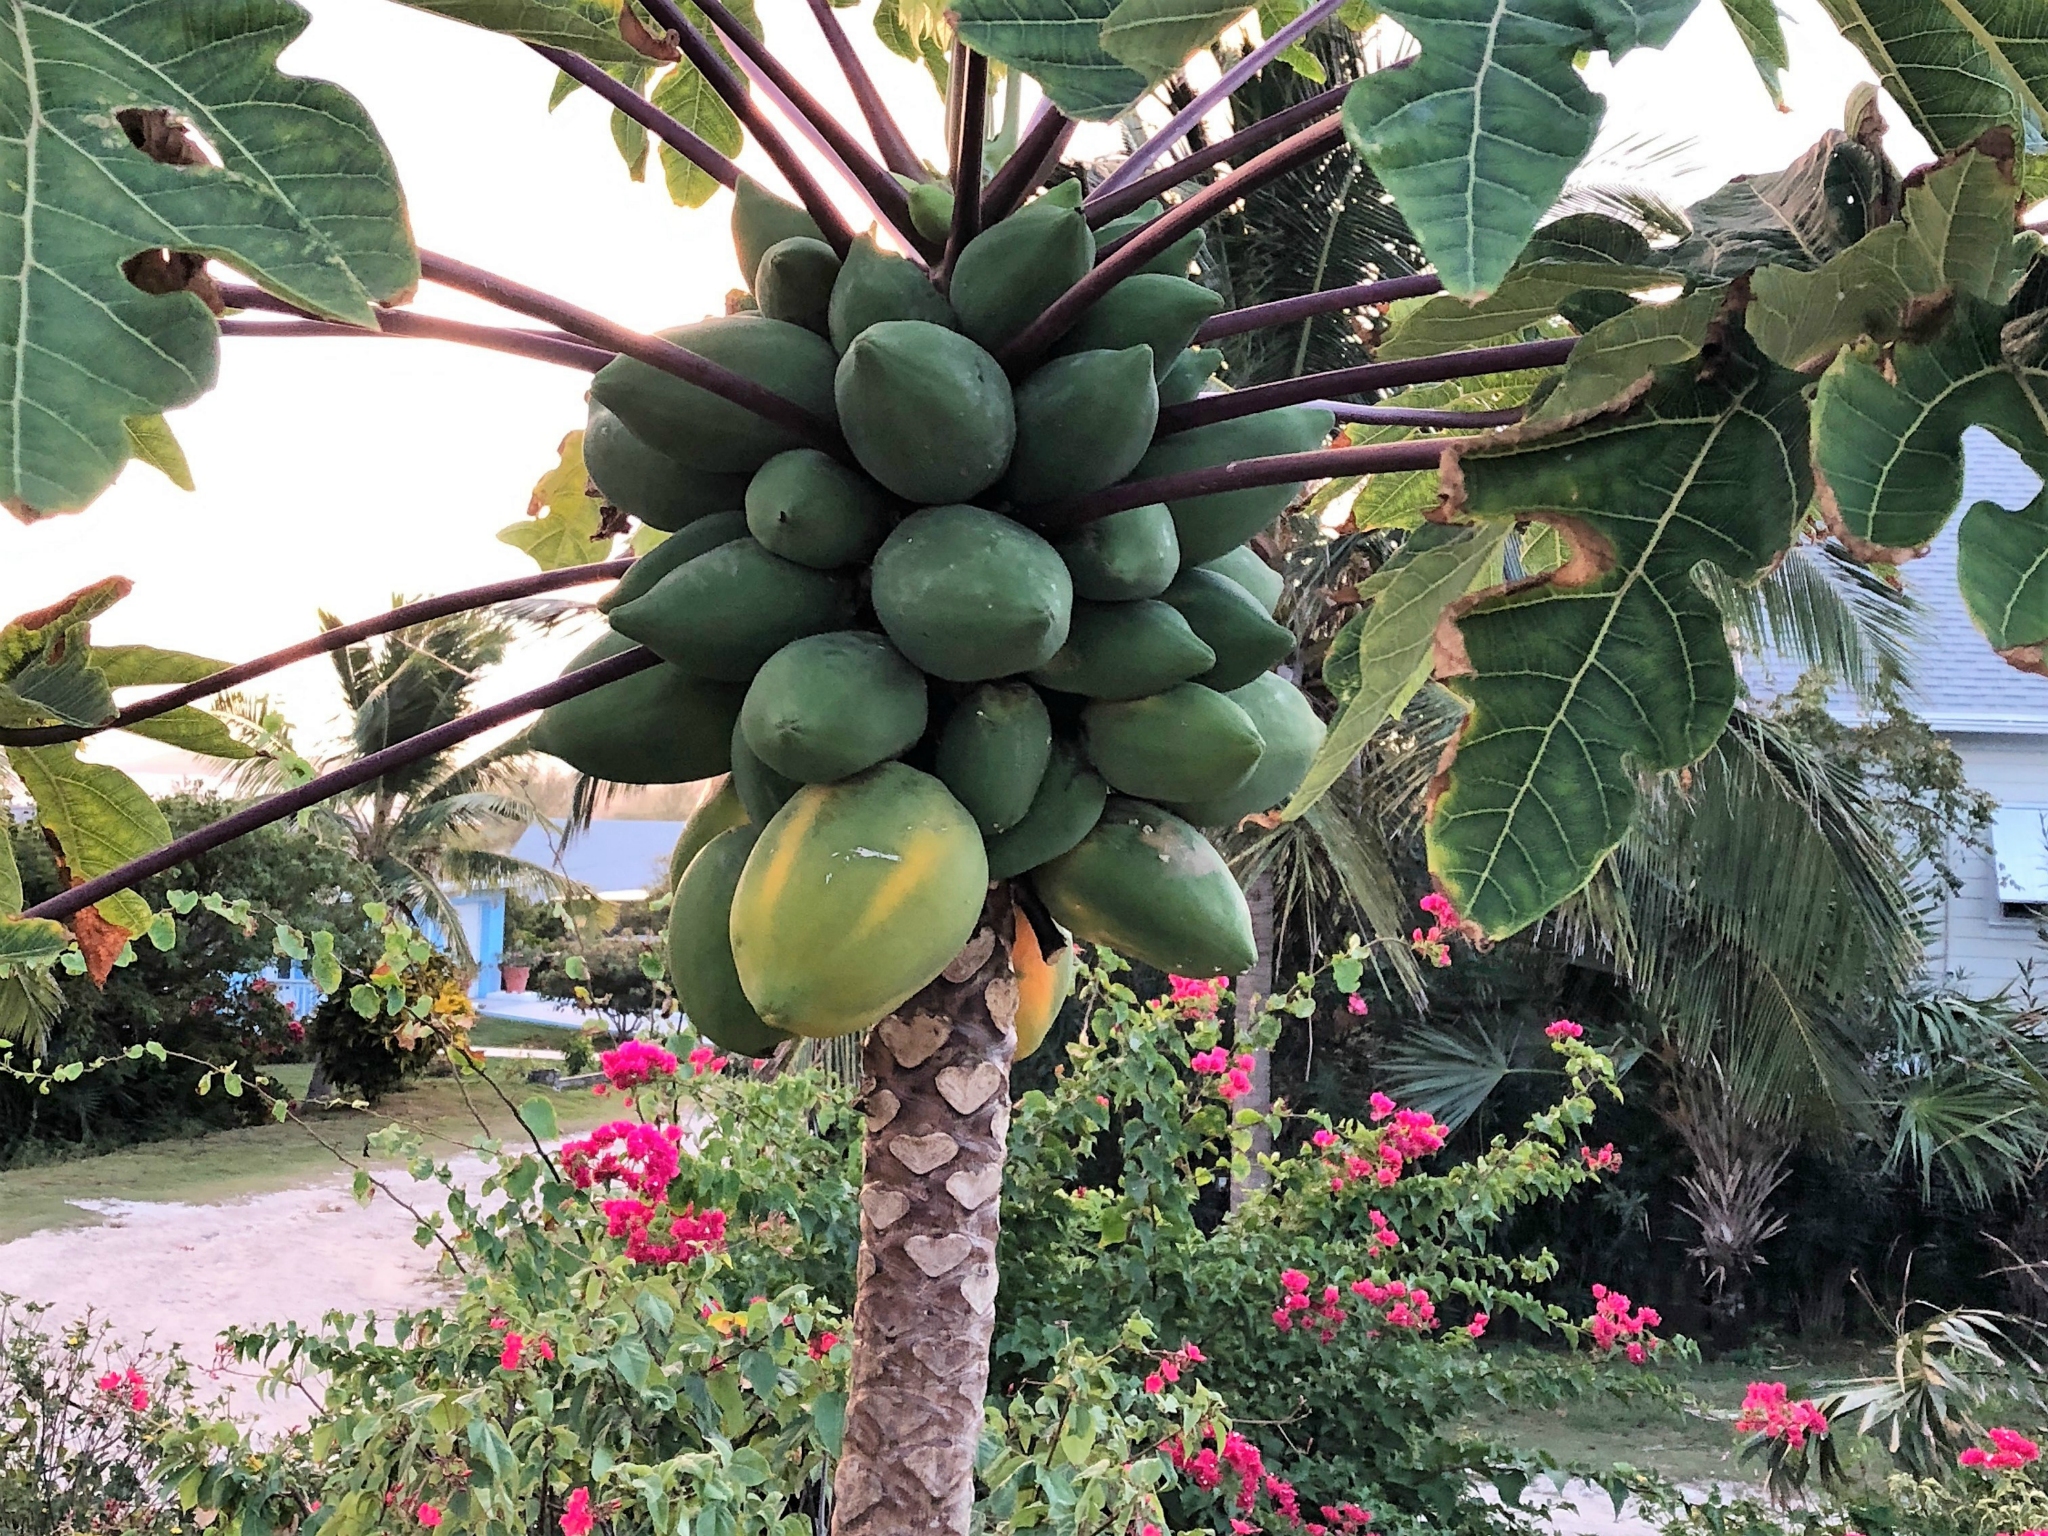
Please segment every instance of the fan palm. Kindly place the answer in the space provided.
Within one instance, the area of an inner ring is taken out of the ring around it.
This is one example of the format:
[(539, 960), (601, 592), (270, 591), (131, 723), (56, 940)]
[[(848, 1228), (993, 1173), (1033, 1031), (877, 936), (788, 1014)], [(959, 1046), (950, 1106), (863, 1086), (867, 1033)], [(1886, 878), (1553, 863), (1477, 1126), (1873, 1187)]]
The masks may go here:
[[(523, 734), (462, 761), (449, 750), (416, 759), (312, 810), (309, 822), (318, 834), (344, 848), (372, 874), (383, 896), (416, 923), (432, 923), (459, 965), (476, 964), (449, 893), (450, 888), (505, 888), (539, 900), (587, 894), (556, 871), (501, 851), (524, 829), (540, 820), (537, 808), (520, 792), (528, 774), (530, 752)], [(454, 614), (330, 653), (348, 717), (348, 746), (318, 765), (322, 770), (361, 759), (470, 713), (478, 685), (517, 637), (549, 628), (582, 609), (577, 604), (542, 601)], [(257, 776), (279, 772), (267, 760), (253, 765)], [(339, 627), (340, 619), (322, 610), (322, 629)]]

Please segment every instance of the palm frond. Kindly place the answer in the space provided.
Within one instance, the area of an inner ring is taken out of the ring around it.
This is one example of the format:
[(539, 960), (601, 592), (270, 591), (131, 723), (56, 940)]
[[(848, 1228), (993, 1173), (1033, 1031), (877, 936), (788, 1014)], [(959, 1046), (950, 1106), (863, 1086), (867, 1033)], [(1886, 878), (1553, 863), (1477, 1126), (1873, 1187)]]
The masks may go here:
[(1916, 609), (1911, 599), (1850, 558), (1841, 547), (1831, 544), (1795, 546), (1771, 572), (1754, 584), (1733, 583), (1712, 567), (1703, 568), (1702, 581), (1734, 629), (1744, 650), (1767, 659), (1784, 658), (1802, 672), (1818, 669), (1851, 690), (1868, 709), (1880, 706), (1884, 687), (1912, 676), (1916, 636)]
[(437, 870), (442, 880), (466, 888), (506, 889), (530, 901), (578, 901), (594, 899), (595, 894), (590, 887), (553, 868), (488, 849), (455, 846), (441, 851)]
[(1486, 1101), (1513, 1072), (1530, 1070), (1527, 1056), (1512, 1026), (1491, 1026), (1483, 1019), (1466, 1019), (1457, 1027), (1416, 1026), (1406, 1029), (1381, 1066), (1381, 1076), (1401, 1101), (1426, 1111), (1451, 1128), (1461, 1127), (1480, 1111)]

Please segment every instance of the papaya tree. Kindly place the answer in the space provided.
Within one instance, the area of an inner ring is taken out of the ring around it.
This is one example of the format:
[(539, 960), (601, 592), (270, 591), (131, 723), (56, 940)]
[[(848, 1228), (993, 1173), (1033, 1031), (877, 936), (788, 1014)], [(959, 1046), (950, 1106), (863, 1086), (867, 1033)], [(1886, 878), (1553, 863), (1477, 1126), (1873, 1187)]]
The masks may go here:
[[(413, 0), (518, 41), (613, 108), (618, 142), (657, 153), (678, 202), (729, 201), (745, 292), (728, 312), (648, 335), (411, 240), (402, 192), (373, 124), (341, 88), (277, 70), (305, 16), (287, 0), (135, 8), (108, 0), (7, 0), (0, 150), (6, 161), (0, 496), (25, 524), (86, 508), (131, 456), (179, 468), (165, 417), (213, 383), (221, 337), (374, 333), (502, 349), (591, 373), (590, 416), (565, 454), (561, 522), (526, 533), (543, 573), (418, 603), (240, 666), (90, 642), (111, 585), (56, 602), (0, 631), (0, 744), (63, 861), (70, 889), (27, 910), (0, 869), (0, 995), (16, 1014), (46, 998), (53, 965), (100, 975), (159, 920), (129, 889), (143, 875), (538, 711), (533, 744), (605, 782), (729, 781), (679, 848), (670, 953), (692, 1020), (728, 1049), (761, 1056), (794, 1036), (865, 1036), (866, 1157), (851, 1386), (831, 1519), (839, 1532), (967, 1530), (998, 1281), (994, 1263), (1013, 1057), (1044, 1035), (1083, 939), (1189, 977), (1244, 973), (1256, 958), (1245, 898), (1201, 829), (1306, 814), (1375, 730), (1433, 678), (1467, 713), (1437, 778), (1426, 837), (1431, 875), (1474, 938), (1514, 933), (1584, 886), (1623, 839), (1644, 773), (1684, 769), (1717, 741), (1738, 688), (1715, 590), (1751, 582), (1807, 537), (1890, 563), (1924, 549), (1960, 501), (1963, 431), (1982, 425), (2048, 472), (2048, 262), (2022, 211), (2043, 189), (2048, 10), (2030, 0), (1824, 0), (1937, 159), (1904, 175), (1887, 158), (1876, 90), (1794, 165), (1738, 180), (1686, 210), (1682, 235), (1554, 208), (1603, 119), (1579, 59), (1667, 44), (1700, 0), (1341, 0), (1259, 8), (1268, 35), (1150, 134), (1143, 105), (1246, 10), (1131, 0), (964, 0), (942, 18), (884, 0), (876, 29), (946, 85), (948, 165), (918, 158), (825, 0), (810, 5), (861, 109), (859, 124), (835, 122), (735, 5), (692, 0)], [(76, 743), (109, 728), (211, 737), (198, 701), (296, 659), (432, 616), (612, 578), (605, 634), (558, 680), (387, 747), (174, 840), (120, 775), (79, 762)], [(1200, 276), (1205, 225), (1260, 188), (1352, 156), (1372, 171), (1432, 270), (1323, 287), (1233, 312)], [(1330, 523), (1406, 530), (1343, 648), (1342, 711), (1324, 722), (1288, 675), (1260, 533), (1309, 493)], [(1958, 531), (1961, 595), (1991, 645), (2023, 673), (2048, 671), (2048, 494), (2021, 510), (1973, 506)], [(1216, 138), (1195, 129), (1315, 27), (1380, 28), (1408, 54)], [(1229, 387), (1209, 340), (1341, 312), (1367, 323), (1368, 360)], [(1108, 174), (1061, 163), (1077, 124), (1118, 119), (1139, 142)], [(458, 324), (409, 307), (422, 281), (488, 300), (521, 325)], [(1787, 57), (1771, 8), (1726, 0), (1768, 87)], [(634, 524), (637, 558), (563, 563)], [(751, 137), (782, 186), (743, 175), (732, 156)]]

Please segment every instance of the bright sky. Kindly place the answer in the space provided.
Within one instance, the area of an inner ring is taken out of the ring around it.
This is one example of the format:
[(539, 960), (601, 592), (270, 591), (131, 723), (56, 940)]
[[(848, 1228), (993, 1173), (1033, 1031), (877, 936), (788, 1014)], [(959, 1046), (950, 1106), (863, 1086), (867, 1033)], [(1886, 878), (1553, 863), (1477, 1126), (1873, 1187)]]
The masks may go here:
[[(421, 596), (532, 571), (527, 557), (492, 537), (519, 516), (562, 435), (583, 423), (584, 373), (440, 343), (395, 340), (225, 339), (219, 388), (172, 420), (199, 485), (189, 496), (138, 463), (88, 512), (27, 527), (0, 519), (0, 616), (23, 612), (112, 573), (133, 578), (135, 593), (94, 626), (102, 643), (148, 642), (238, 661), (313, 634), (319, 606), (353, 619), (381, 609), (394, 591)], [(363, 100), (392, 147), (420, 245), (518, 278), (634, 326), (651, 329), (715, 313), (739, 278), (728, 235), (728, 195), (693, 213), (671, 206), (652, 167), (646, 185), (632, 184), (611, 147), (601, 104), (580, 91), (551, 116), (544, 109), (554, 70), (517, 43), (378, 0), (309, 0), (315, 22), (283, 59), (288, 70), (337, 80)], [(1778, 169), (1840, 120), (1849, 89), (1870, 74), (1812, 0), (1784, 0), (1793, 60), (1784, 114), (1774, 112), (1718, 0), (1708, 0), (1668, 49), (1590, 65), (1587, 79), (1611, 101), (1603, 145), (1642, 136), (1695, 141), (1686, 153), (1633, 178), (1689, 202), (1733, 174)], [(840, 13), (913, 140), (929, 155), (939, 135), (939, 101), (925, 74), (879, 46), (866, 7)], [(850, 123), (859, 118), (802, 0), (760, 0), (767, 36), (781, 57)], [(270, 680), (305, 748), (330, 742), (338, 698), (325, 662), (313, 660)], [(126, 765), (159, 788), (190, 772), (194, 759), (138, 741), (103, 737), (90, 754)], [(492, 698), (552, 677), (579, 642), (563, 638), (502, 668)], [(520, 324), (477, 303), (427, 286), (421, 309)], [(1907, 168), (1925, 158), (1925, 149), (1894, 109), (1892, 153)], [(1115, 144), (1105, 128), (1076, 146), (1091, 155)], [(741, 161), (773, 181), (751, 144)], [(1622, 154), (1595, 174), (1621, 180)]]

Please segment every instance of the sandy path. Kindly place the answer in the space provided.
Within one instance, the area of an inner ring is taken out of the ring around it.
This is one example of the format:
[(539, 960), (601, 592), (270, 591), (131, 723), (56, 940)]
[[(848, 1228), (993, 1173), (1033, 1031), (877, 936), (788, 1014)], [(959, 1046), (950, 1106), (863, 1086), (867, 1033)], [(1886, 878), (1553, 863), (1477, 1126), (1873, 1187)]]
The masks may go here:
[[(77, 1203), (103, 1216), (102, 1225), (40, 1232), (0, 1245), (0, 1291), (52, 1305), (56, 1319), (68, 1321), (89, 1309), (113, 1321), (120, 1339), (131, 1344), (178, 1345), (197, 1368), (212, 1364), (215, 1340), (224, 1328), (294, 1321), (312, 1327), (329, 1311), (391, 1313), (449, 1297), (451, 1288), (435, 1273), (435, 1250), (415, 1247), (413, 1217), (380, 1194), (361, 1207), (350, 1192), (350, 1174), (340, 1172), (311, 1185), (206, 1205), (82, 1200)], [(224, 1372), (217, 1379), (239, 1413), (271, 1428), (302, 1421), (307, 1404), (302, 1398), (263, 1402), (246, 1379)], [(378, 1175), (423, 1211), (440, 1207), (440, 1186), (414, 1183), (399, 1169)], [(456, 1163), (467, 1179), (481, 1178), (482, 1165), (471, 1159)]]
[[(330, 1311), (391, 1314), (449, 1298), (454, 1289), (434, 1271), (436, 1250), (413, 1244), (414, 1217), (380, 1194), (366, 1208), (354, 1201), (345, 1171), (315, 1183), (215, 1204), (78, 1201), (104, 1218), (103, 1225), (46, 1231), (0, 1245), (0, 1290), (54, 1305), (56, 1318), (67, 1321), (89, 1309), (112, 1319), (121, 1339), (138, 1345), (147, 1334), (158, 1348), (176, 1344), (202, 1370), (213, 1361), (215, 1339), (224, 1328), (293, 1321), (311, 1327)], [(1627, 1511), (1617, 1520), (1603, 1491), (1571, 1487), (1551, 1518), (1558, 1536), (1655, 1536), (1655, 1527)], [(302, 1397), (261, 1398), (248, 1378), (229, 1368), (213, 1378), (240, 1418), (271, 1430), (303, 1421), (308, 1405)], [(440, 1208), (441, 1188), (390, 1169), (380, 1174), (404, 1198), (426, 1211)], [(457, 1175), (474, 1186), (484, 1171), (477, 1159), (456, 1159)]]

